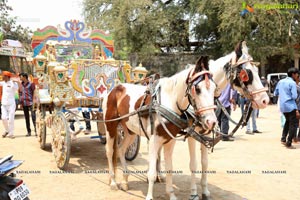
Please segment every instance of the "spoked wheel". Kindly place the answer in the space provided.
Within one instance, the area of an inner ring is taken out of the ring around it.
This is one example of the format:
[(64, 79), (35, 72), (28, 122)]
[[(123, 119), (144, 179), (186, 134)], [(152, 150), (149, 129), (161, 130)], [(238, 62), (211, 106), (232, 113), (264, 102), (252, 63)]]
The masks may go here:
[(71, 147), (71, 137), (69, 131), (67, 120), (62, 112), (57, 112), (54, 116), (51, 128), (52, 130), (52, 151), (54, 155), (58, 168), (64, 170), (67, 166), (69, 162)]
[(125, 158), (127, 161), (131, 161), (135, 159), (137, 156), (139, 151), (140, 145), (140, 136), (138, 135), (136, 135), (134, 142), (128, 147), (125, 154)]
[(46, 110), (45, 105), (41, 105), (36, 112), (36, 129), (38, 137), (38, 141), (41, 149), (45, 149), (46, 139), (46, 127), (45, 120)]
[[(140, 136), (138, 135), (137, 134), (134, 141), (127, 149), (125, 154), (125, 158), (127, 161), (131, 161), (134, 160), (137, 156), (139, 151), (140, 145)], [(124, 138), (124, 132), (123, 128), (120, 123), (117, 128), (118, 129), (119, 137), (118, 137), (119, 139), (118, 144), (122, 143), (121, 142)]]

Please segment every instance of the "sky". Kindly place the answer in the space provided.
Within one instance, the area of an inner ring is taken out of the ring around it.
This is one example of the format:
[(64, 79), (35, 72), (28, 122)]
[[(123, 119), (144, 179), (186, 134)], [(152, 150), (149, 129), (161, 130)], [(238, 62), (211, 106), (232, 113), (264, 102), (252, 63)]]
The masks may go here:
[(17, 23), (24, 27), (28, 27), (34, 31), (39, 28), (41, 29), (49, 25), (55, 26), (55, 27), (59, 24), (63, 25), (67, 21), (73, 19), (83, 21), (82, 10), (82, 4), (83, 0), (23, 0), (8, 0), (8, 5), (13, 8), (9, 15), (18, 17)]

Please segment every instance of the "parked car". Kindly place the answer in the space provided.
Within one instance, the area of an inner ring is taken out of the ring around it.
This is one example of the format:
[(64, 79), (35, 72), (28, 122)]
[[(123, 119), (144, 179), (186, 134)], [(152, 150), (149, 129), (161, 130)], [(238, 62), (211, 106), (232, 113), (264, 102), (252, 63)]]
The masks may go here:
[(274, 91), (279, 80), (286, 78), (288, 76), (287, 73), (271, 73), (267, 75), (268, 89), (268, 94), (272, 103), (275, 104), (277, 103), (277, 97), (274, 96)]

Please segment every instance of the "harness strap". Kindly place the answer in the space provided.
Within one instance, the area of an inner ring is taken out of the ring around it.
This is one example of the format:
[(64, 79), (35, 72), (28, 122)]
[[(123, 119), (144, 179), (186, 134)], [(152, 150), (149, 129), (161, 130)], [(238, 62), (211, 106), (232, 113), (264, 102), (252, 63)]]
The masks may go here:
[(263, 92), (265, 92), (269, 89), (265, 88), (264, 88), (251, 92), (251, 95), (253, 95)]
[(149, 137), (145, 129), (141, 119), (141, 112), (137, 112), (140, 126), (141, 126), (142, 130), (143, 131), (145, 136), (146, 136), (147, 140), (149, 140)]
[(214, 105), (210, 106), (209, 106), (201, 108), (196, 111), (195, 110), (195, 114), (199, 115), (203, 112), (207, 111), (208, 110), (215, 110), (217, 107)]
[(157, 105), (156, 107), (155, 105), (155, 110), (162, 115), (162, 116), (175, 125), (179, 128), (184, 129), (188, 127), (188, 120), (184, 119), (179, 115), (173, 111), (161, 105)]
[(185, 141), (185, 138), (178, 138), (174, 137), (170, 131), (168, 129), (163, 121), (162, 116), (161, 118), (161, 113), (159, 112), (157, 112), (158, 119), (160, 123), (160, 125), (161, 123), (163, 127), (166, 132), (172, 139), (180, 141)]
[(253, 109), (252, 107), (252, 103), (250, 101), (248, 102), (247, 102), (245, 107), (244, 112), (239, 121), (239, 122), (229, 135), (231, 138), (238, 129), (242, 124), (242, 127), (246, 126), (251, 114)]
[[(221, 109), (225, 115), (226, 115), (229, 120), (230, 121), (234, 124), (237, 125), (238, 123), (233, 120), (230, 115), (227, 111), (226, 109), (221, 103), (217, 97), (216, 100), (215, 100), (217, 104), (218, 108), (222, 108)], [(215, 113), (219, 113), (219, 110), (218, 111)]]

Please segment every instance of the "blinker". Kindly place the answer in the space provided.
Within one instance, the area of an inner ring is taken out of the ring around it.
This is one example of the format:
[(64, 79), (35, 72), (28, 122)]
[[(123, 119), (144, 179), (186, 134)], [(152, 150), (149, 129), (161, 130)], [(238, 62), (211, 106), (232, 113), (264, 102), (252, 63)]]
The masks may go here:
[(206, 73), (201, 75), (193, 82), (193, 84), (194, 86), (198, 84), (205, 79), (205, 76), (208, 76), (209, 79), (212, 79), (212, 74)]
[(244, 69), (242, 69), (239, 74), (240, 79), (242, 82), (246, 82), (249, 81), (249, 77), (247, 71)]

